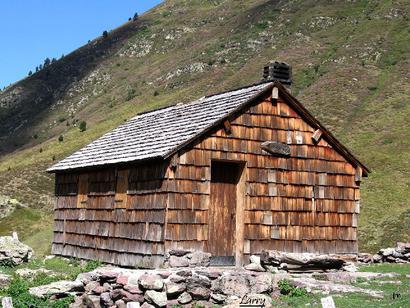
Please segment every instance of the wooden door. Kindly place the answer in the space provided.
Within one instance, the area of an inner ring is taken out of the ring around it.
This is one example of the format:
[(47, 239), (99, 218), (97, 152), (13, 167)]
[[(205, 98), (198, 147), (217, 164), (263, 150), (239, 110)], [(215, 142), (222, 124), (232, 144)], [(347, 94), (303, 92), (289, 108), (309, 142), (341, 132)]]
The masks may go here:
[(241, 165), (236, 163), (213, 161), (211, 171), (211, 193), (210, 204), (209, 227), (208, 251), (215, 257), (235, 256), (235, 251), (236, 210), (237, 196), (237, 184), (240, 177)]

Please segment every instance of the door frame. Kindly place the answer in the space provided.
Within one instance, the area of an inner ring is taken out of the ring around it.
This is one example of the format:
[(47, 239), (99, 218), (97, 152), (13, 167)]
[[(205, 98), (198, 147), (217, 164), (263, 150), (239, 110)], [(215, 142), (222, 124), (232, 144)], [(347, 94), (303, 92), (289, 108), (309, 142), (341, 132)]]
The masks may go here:
[[(236, 184), (236, 194), (235, 217), (234, 244), (234, 249), (235, 267), (242, 267), (244, 263), (243, 257), (244, 253), (244, 223), (245, 217), (244, 213), (246, 202), (246, 185), (247, 163), (246, 161), (239, 160), (217, 159), (210, 159), (210, 169), (212, 170), (212, 162), (233, 163), (239, 165), (239, 178)], [(210, 181), (212, 181), (212, 171), (211, 176)]]

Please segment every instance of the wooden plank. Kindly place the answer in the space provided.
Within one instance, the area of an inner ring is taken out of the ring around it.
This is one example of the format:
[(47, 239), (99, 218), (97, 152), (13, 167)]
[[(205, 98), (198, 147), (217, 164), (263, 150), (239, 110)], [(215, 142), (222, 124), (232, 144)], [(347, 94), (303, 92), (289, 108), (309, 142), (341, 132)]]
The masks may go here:
[(79, 183), (77, 201), (77, 207), (80, 208), (84, 208), (87, 206), (88, 192), (88, 174), (86, 173), (82, 174), (80, 174), (79, 179)]

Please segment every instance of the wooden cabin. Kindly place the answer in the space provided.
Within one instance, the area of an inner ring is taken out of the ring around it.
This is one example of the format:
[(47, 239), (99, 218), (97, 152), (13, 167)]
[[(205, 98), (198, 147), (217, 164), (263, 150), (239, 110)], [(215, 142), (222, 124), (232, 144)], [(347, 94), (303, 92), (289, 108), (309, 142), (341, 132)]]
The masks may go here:
[(181, 104), (141, 114), (137, 116), (51, 167), (48, 171), (56, 174), (55, 189), (56, 198), (54, 235), (52, 249), (53, 254), (101, 261), (124, 266), (156, 267), (161, 264), (167, 251), (171, 249), (190, 249), (210, 252), (214, 258), (229, 263), (243, 264), (251, 254), (258, 254), (263, 250), (342, 254), (356, 254), (358, 218), (360, 210), (360, 193), (359, 186), (362, 176), (367, 176), (369, 170), (356, 158), (294, 98), (282, 83), (269, 77), (259, 84), (201, 98), (188, 104)]

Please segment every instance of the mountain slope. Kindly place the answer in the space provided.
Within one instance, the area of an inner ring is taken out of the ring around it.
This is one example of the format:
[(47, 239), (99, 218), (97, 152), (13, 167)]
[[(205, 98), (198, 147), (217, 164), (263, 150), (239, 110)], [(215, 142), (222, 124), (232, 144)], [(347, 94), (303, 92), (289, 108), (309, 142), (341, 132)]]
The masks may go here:
[[(194, 98), (254, 82), (260, 79), (262, 66), (270, 60), (276, 59), (290, 63), (294, 71), (294, 84), (291, 90), (334, 134), (373, 170), (362, 186), (362, 211), (360, 221), (360, 245), (363, 250), (374, 250), (398, 240), (410, 240), (410, 121), (410, 50), (409, 1), (296, 1), (169, 0), (141, 16), (138, 21), (129, 22), (58, 61), (45, 70), (17, 83), (0, 93), (0, 194), (9, 195), (30, 206), (25, 211), (49, 221), (52, 204), (53, 179), (43, 172), (46, 167), (74, 151), (139, 112), (177, 102), (186, 102)], [(50, 233), (48, 225), (35, 223), (36, 219), (24, 214), (23, 223), (19, 224), (16, 213), (0, 230), (1, 234), (12, 228), (18, 228), (27, 240), (35, 242), (38, 232)], [(80, 121), (87, 121), (87, 130), (81, 133), (78, 127)]]

